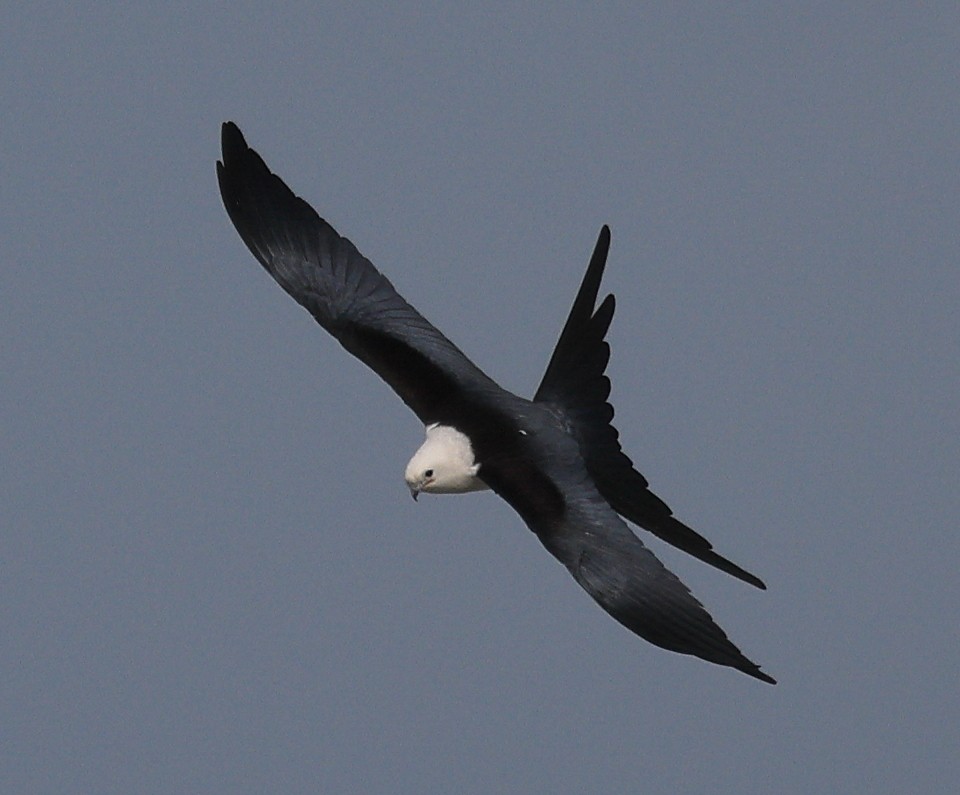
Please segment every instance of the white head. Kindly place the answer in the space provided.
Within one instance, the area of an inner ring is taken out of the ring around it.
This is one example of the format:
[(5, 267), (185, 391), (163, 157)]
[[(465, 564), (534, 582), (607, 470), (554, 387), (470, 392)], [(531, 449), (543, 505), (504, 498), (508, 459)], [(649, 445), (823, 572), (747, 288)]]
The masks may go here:
[(435, 424), (426, 427), (426, 440), (410, 460), (405, 471), (405, 480), (415, 500), (421, 491), (432, 493), (462, 493), (489, 488), (477, 475), (481, 465), (476, 463), (470, 440), (466, 435), (452, 427)]

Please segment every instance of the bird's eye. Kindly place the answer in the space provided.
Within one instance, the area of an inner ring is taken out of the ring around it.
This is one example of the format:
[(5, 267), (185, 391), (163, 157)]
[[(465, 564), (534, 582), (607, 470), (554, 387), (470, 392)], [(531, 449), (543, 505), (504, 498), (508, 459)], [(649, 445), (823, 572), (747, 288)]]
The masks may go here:
[(424, 471), (424, 476), (428, 478), (433, 477), (434, 471), (433, 469), (428, 469)]

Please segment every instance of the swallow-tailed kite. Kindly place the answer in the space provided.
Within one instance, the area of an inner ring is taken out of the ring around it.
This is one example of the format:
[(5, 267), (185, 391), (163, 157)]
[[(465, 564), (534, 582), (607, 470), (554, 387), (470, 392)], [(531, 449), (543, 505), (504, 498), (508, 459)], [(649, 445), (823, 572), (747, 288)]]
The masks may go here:
[(596, 305), (611, 235), (604, 225), (576, 299), (533, 401), (519, 397), (498, 386), (396, 292), (391, 282), (286, 185), (247, 144), (237, 125), (227, 122), (222, 127), (223, 160), (216, 165), (224, 207), (245, 244), (273, 278), (350, 352), (373, 369), (426, 425), (426, 440), (407, 465), (405, 479), (412, 493), (460, 493), (490, 488), (511, 505), (550, 553), (561, 562), (594, 600), (618, 622), (655, 645), (736, 669), (771, 684), (776, 682), (740, 652), (685, 586), (638, 539), (623, 520), (630, 520), (668, 543), (761, 589), (762, 581), (714, 551), (708, 540), (674, 518), (669, 507), (649, 490), (647, 482), (620, 447), (608, 398), (611, 384), (604, 374), (610, 347), (604, 339), (615, 309), (612, 294)]

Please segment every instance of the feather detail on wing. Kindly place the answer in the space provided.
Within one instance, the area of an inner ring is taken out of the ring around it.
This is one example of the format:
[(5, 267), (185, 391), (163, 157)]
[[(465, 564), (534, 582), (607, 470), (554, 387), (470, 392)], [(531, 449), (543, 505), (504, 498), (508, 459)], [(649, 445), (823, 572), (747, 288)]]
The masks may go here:
[(479, 368), (398, 294), (391, 283), (348, 240), (337, 233), (308, 203), (294, 194), (279, 177), (272, 173), (233, 123), (227, 121), (222, 128), (223, 161), (217, 164), (219, 185), (226, 210), (245, 244), (276, 282), (347, 349), (375, 371), (426, 424), (456, 413), (454, 403), (470, 395), (500, 389)]
[(731, 667), (774, 685), (775, 680), (742, 654), (680, 580), (661, 564), (599, 495), (591, 489), (582, 488), (575, 494), (568, 493), (565, 514), (561, 521), (534, 528), (542, 543), (569, 571), (576, 580), (605, 611), (624, 626), (653, 644), (672, 651), (695, 656), (710, 662)]

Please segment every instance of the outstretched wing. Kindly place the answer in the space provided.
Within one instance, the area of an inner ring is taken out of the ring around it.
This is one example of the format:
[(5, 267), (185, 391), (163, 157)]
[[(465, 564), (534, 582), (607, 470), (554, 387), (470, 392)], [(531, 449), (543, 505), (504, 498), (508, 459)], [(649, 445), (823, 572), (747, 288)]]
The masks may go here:
[(713, 663), (731, 667), (770, 684), (777, 682), (741, 653), (684, 584), (661, 563), (643, 544), (597, 492), (585, 487), (568, 494), (565, 513), (561, 521), (543, 524), (533, 528), (544, 545), (569, 571), (576, 580), (605, 611), (624, 626), (653, 644), (675, 652), (692, 655)]
[(349, 351), (373, 369), (427, 425), (456, 413), (458, 403), (481, 394), (498, 392), (500, 388), (398, 294), (391, 283), (347, 239), (339, 235), (307, 202), (295, 195), (246, 142), (238, 126), (229, 121), (222, 126), (223, 160), (216, 165), (223, 203), (242, 240), (270, 275)]
[(715, 552), (708, 540), (675, 518), (669, 506), (650, 491), (648, 482), (621, 448), (617, 429), (612, 424), (614, 410), (609, 402), (610, 380), (604, 373), (610, 354), (609, 344), (604, 339), (612, 319), (615, 305), (613, 296), (609, 295), (596, 307), (597, 297), (610, 243), (610, 231), (605, 225), (601, 230), (594, 252), (572, 308), (534, 400), (555, 406), (566, 419), (578, 441), (589, 471), (602, 495), (618, 513), (672, 545), (717, 568), (760, 588), (766, 588), (760, 579)]

